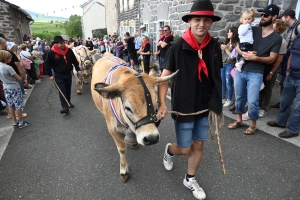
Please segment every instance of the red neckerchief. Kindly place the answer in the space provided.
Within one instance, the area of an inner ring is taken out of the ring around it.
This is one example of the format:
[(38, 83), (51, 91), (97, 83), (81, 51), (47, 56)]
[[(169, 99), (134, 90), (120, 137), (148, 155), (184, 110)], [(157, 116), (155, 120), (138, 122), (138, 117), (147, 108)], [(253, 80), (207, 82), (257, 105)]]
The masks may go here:
[(58, 54), (63, 56), (65, 60), (66, 63), (68, 63), (67, 58), (66, 60), (66, 55), (69, 49), (68, 47), (65, 47), (64, 51), (60, 50), (56, 45), (53, 45), (51, 49), (53, 51)]
[(171, 34), (167, 34), (169, 35), (164, 36), (164, 40), (163, 40), (164, 42), (167, 38), (172, 36), (173, 38), (173, 35)]
[(198, 63), (198, 71), (197, 69), (198, 75), (198, 79), (202, 82), (200, 74), (202, 69), (208, 79), (208, 71), (206, 65), (206, 64), (202, 58), (202, 49), (206, 46), (208, 45), (211, 40), (211, 37), (209, 33), (207, 33), (204, 39), (201, 44), (200, 46), (197, 41), (191, 31), (191, 28), (190, 28), (183, 34), (182, 38), (195, 50), (198, 51), (199, 62)]
[(144, 43), (142, 47), (143, 51), (144, 49), (147, 43), (148, 44), (150, 45), (150, 43), (151, 42), (148, 41), (144, 42)]
[(161, 35), (158, 41), (158, 42), (162, 40), (163, 40), (164, 36), (165, 37), (163, 33), (162, 37)]

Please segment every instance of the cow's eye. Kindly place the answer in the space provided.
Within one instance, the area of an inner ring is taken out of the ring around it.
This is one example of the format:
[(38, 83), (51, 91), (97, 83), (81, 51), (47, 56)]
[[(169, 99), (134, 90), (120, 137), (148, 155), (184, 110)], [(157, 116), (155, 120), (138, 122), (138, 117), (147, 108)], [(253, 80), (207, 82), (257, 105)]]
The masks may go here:
[(132, 113), (134, 112), (128, 107), (125, 107), (126, 110)]

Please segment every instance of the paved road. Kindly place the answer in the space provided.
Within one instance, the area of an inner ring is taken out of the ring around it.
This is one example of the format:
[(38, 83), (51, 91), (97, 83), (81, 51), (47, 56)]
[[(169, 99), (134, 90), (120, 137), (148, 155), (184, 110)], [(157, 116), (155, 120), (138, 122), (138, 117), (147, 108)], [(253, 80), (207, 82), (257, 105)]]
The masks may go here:
[[(131, 179), (125, 184), (119, 180), (119, 156), (113, 141), (107, 130), (104, 118), (96, 108), (91, 98), (89, 86), (84, 86), (82, 96), (76, 96), (76, 90), (73, 83), (72, 103), (76, 106), (68, 116), (59, 114), (60, 106), (58, 100), (58, 92), (48, 78), (43, 78), (42, 83), (35, 86), (26, 104), (25, 110), (28, 114), (27, 120), (32, 121), (32, 126), (22, 129), (10, 130), (10, 121), (2, 117), (0, 119), (1, 128), (0, 147), (4, 152), (0, 161), (0, 199), (96, 199), (138, 199), (153, 200), (164, 199), (185, 200), (194, 199), (193, 194), (183, 186), (182, 181), (185, 172), (186, 158), (177, 156), (174, 161), (174, 169), (170, 172), (165, 170), (162, 164), (162, 156), (166, 142), (174, 142), (174, 131), (172, 119), (168, 116), (161, 124), (159, 128), (161, 138), (158, 144), (147, 147), (141, 147), (137, 150), (128, 149), (127, 156), (131, 173)], [(277, 114), (275, 110), (270, 110), (267, 116), (259, 121), (259, 130), (254, 136), (247, 136), (242, 133), (245, 128), (230, 131), (226, 128), (222, 129), (221, 140), (227, 172), (225, 177), (222, 173), (216, 141), (209, 138), (205, 145), (203, 160), (196, 177), (207, 194), (209, 200), (240, 200), (244, 199), (283, 200), (300, 200), (300, 156), (299, 137), (292, 139), (294, 143), (272, 136), (281, 129), (265, 128), (263, 123)], [(225, 124), (232, 122), (233, 118), (225, 117)]]

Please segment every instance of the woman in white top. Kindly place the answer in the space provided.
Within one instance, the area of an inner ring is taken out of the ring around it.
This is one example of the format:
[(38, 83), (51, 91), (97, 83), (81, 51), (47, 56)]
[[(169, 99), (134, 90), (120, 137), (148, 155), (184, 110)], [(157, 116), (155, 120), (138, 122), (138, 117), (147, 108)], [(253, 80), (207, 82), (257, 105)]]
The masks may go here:
[[(33, 59), (31, 54), (29, 53), (31, 52), (26, 51), (27, 47), (27, 45), (25, 44), (21, 44), (20, 47), (21, 51), (20, 54), (20, 58), (23, 65), (25, 69), (28, 73), (28, 74), (32, 80), (34, 80), (34, 84), (38, 79), (38, 78), (35, 70), (33, 65), (32, 64)], [(32, 84), (33, 82), (32, 83), (29, 84)]]

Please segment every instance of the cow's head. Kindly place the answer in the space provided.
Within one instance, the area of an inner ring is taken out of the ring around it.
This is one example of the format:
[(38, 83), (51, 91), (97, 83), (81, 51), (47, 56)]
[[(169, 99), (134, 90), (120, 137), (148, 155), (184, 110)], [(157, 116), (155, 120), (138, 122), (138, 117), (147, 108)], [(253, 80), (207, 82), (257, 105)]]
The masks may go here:
[(81, 64), (84, 70), (85, 68), (85, 70), (92, 69), (90, 68), (94, 65), (96, 61), (94, 57), (93, 56), (95, 53), (96, 55), (97, 50), (95, 49), (91, 51), (86, 47), (84, 46), (80, 46), (76, 48), (75, 47), (75, 51), (80, 57)]
[[(110, 85), (102, 82), (94, 84), (94, 90), (96, 91), (105, 98), (112, 99), (117, 97), (121, 97), (121, 109), (122, 117), (126, 122), (132, 131), (136, 134), (138, 143), (145, 146), (155, 144), (159, 141), (159, 133), (157, 128), (155, 124), (156, 118), (155, 107), (156, 109), (156, 96), (155, 87), (156, 83), (167, 81), (173, 77), (177, 72), (165, 77), (153, 77), (143, 73), (140, 77), (130, 70), (125, 70), (120, 76), (117, 83), (112, 84)], [(146, 83), (144, 87), (142, 82)]]

